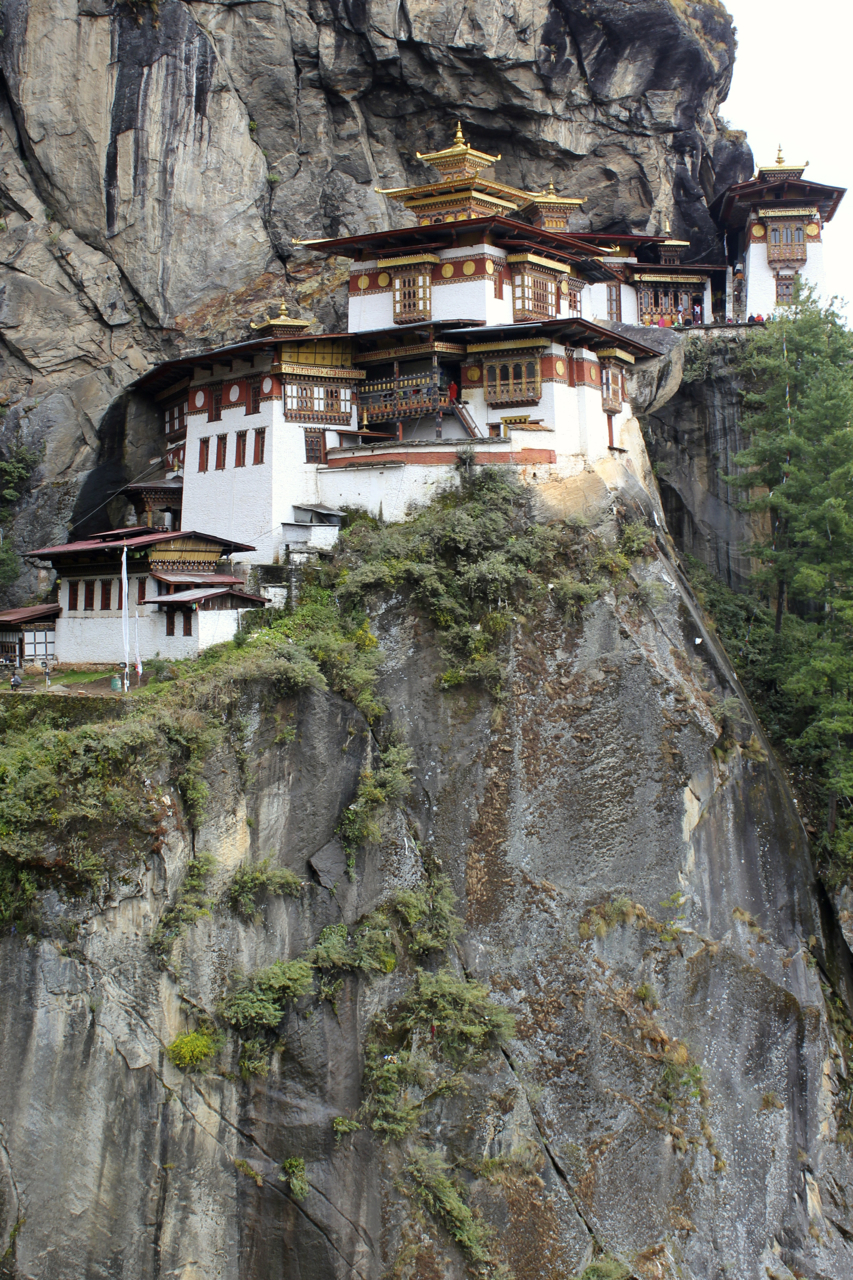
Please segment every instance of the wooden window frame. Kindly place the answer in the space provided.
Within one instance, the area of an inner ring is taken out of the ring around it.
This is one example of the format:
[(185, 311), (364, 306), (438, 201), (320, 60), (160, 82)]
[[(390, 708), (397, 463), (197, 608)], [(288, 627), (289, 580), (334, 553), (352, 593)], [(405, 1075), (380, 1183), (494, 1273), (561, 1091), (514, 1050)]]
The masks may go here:
[(167, 637), (173, 637), (175, 634), (175, 609), (168, 609), (165, 611), (166, 619), (166, 624), (165, 633)]
[(605, 360), (601, 365), (601, 392), (604, 411), (608, 416), (620, 413), (622, 409), (623, 399), (622, 371), (620, 366)]
[(227, 433), (217, 435), (216, 440), (215, 470), (225, 470), (227, 457)]
[(183, 616), (183, 637), (192, 637), (193, 633), (193, 628), (192, 624), (193, 616), (193, 612), (189, 609), (182, 610)]
[(112, 579), (100, 579), (101, 592), (100, 595), (100, 611), (111, 611), (112, 605)]
[(512, 406), (538, 403), (541, 397), (541, 357), (522, 353), (515, 355), (508, 353), (497, 359), (483, 361), (483, 385), (486, 404), (490, 406)]
[(95, 579), (84, 580), (84, 599), (83, 610), (87, 612), (93, 612), (95, 607)]
[(137, 580), (137, 603), (141, 605), (146, 602), (146, 576), (139, 576)]
[(526, 265), (519, 268), (513, 268), (512, 277), (512, 297), (514, 321), (556, 318), (558, 285), (556, 277), (544, 271), (533, 269)]
[(305, 459), (308, 464), (322, 464), (326, 462), (325, 432), (314, 429), (304, 431), (305, 439)]
[(253, 452), (253, 465), (263, 465), (265, 460), (265, 446), (266, 428), (261, 428), (254, 431)]
[(199, 440), (199, 454), (198, 469), (199, 473), (205, 473), (209, 470), (210, 450), (210, 437), (204, 437)]
[(245, 414), (249, 416), (260, 414), (261, 396), (261, 384), (259, 379), (254, 379), (248, 383), (245, 401)]
[(607, 295), (607, 319), (612, 322), (621, 322), (622, 318), (621, 297), (621, 285), (618, 283), (606, 285)]
[(394, 272), (392, 289), (393, 299), (393, 320), (395, 324), (404, 324), (431, 319), (431, 266), (427, 263), (419, 267), (415, 266)]
[(246, 466), (247, 444), (247, 437), (248, 433), (245, 429), (236, 433), (235, 459), (234, 464), (234, 468), (243, 468)]
[(350, 425), (352, 418), (352, 410), (355, 400), (352, 386), (300, 379), (299, 381), (288, 381), (284, 388), (284, 407), (286, 420), (307, 423), (315, 422), (333, 425)]
[(211, 388), (210, 395), (211, 397), (208, 418), (208, 422), (217, 422), (221, 421), (222, 415), (222, 387), (221, 385)]
[[(781, 277), (777, 275), (776, 280), (776, 305), (792, 305), (794, 300), (794, 288), (796, 276)], [(789, 293), (790, 296), (783, 296), (783, 293)]]
[(79, 610), (79, 594), (80, 580), (68, 580), (68, 603), (67, 607), (70, 612)]

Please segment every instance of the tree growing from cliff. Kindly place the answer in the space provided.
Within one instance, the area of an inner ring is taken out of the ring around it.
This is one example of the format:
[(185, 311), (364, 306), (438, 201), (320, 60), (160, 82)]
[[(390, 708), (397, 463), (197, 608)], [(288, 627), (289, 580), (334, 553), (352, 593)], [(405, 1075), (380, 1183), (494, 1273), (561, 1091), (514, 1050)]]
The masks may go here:
[(789, 701), (787, 745), (794, 758), (809, 770), (826, 805), (826, 840), (836, 856), (849, 863), (853, 854), (853, 337), (832, 305), (824, 307), (806, 290), (787, 314), (750, 338), (737, 364), (745, 386), (743, 426), (750, 444), (734, 458), (742, 471), (726, 480), (745, 494), (744, 509), (765, 515), (765, 537), (750, 549), (759, 563), (752, 582), (760, 598), (775, 597), (774, 641), (768, 654), (773, 681)]

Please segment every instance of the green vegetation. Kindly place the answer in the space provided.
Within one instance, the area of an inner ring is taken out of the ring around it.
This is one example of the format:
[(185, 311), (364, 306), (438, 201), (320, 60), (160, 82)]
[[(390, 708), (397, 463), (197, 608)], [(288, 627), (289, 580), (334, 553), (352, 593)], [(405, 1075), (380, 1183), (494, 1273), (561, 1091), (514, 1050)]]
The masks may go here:
[(635, 996), (637, 1000), (651, 1010), (659, 1008), (659, 999), (654, 987), (646, 981), (639, 985), (635, 991)]
[(311, 1189), (306, 1176), (306, 1170), (304, 1158), (300, 1157), (293, 1157), (283, 1161), (281, 1167), (282, 1171), (279, 1175), (279, 1180), (286, 1183), (292, 1196), (296, 1199), (302, 1200), (307, 1196)]
[(489, 1246), (492, 1233), (488, 1225), (474, 1213), (464, 1198), (464, 1191), (459, 1181), (451, 1176), (449, 1166), (436, 1152), (415, 1146), (404, 1171), (412, 1183), (416, 1198), (441, 1222), (469, 1260), (474, 1263), (486, 1263), (492, 1261)]
[(288, 962), (277, 961), (240, 982), (236, 989), (227, 995), (221, 1005), (220, 1012), (225, 1021), (241, 1030), (274, 1030), (285, 1016), (287, 1004), (308, 994), (313, 988), (313, 968), (307, 961), (297, 959)]
[(220, 1048), (224, 1038), (212, 1028), (196, 1030), (177, 1037), (168, 1047), (166, 1051), (168, 1059), (182, 1071), (193, 1072), (204, 1066)]
[(165, 963), (176, 940), (186, 934), (187, 929), (201, 917), (210, 915), (210, 909), (214, 901), (207, 891), (208, 882), (216, 869), (216, 861), (211, 854), (199, 853), (190, 863), (174, 904), (163, 916), (151, 937), (151, 946)]
[(585, 1269), (578, 1277), (569, 1278), (569, 1280), (629, 1280), (632, 1274), (629, 1268), (611, 1256), (602, 1255)]
[(411, 786), (408, 770), (411, 752), (403, 745), (392, 744), (380, 754), (381, 765), (377, 770), (365, 769), (360, 778), (356, 797), (344, 812), (338, 825), (338, 833), (347, 856), (347, 865), (350, 876), (354, 875), (356, 851), (364, 844), (376, 843), (381, 838), (377, 818), (381, 810), (405, 797)]
[[(41, 455), (20, 444), (15, 444), (7, 457), (0, 457), (0, 527), (8, 527), (12, 514), (11, 508), (28, 490), (32, 474), (38, 464)], [(12, 585), (21, 574), (21, 565), (10, 538), (4, 538), (0, 551), (0, 588)]]
[(340, 1143), (345, 1137), (362, 1129), (362, 1125), (358, 1121), (342, 1116), (335, 1116), (332, 1121), (332, 1126), (335, 1136), (336, 1144)]
[(752, 549), (755, 565), (751, 596), (737, 597), (692, 563), (690, 572), (771, 738), (787, 759), (816, 829), (823, 874), (834, 884), (853, 874), (853, 486), (853, 335), (832, 307), (821, 307), (806, 290), (783, 316), (738, 345), (734, 366), (743, 387), (743, 427), (749, 446), (734, 458), (739, 472), (725, 479), (742, 494), (742, 507), (756, 516), (760, 533)]
[(401, 892), (395, 900), (396, 911), (405, 924), (409, 949), (413, 954), (420, 955), (433, 951), (445, 951), (453, 944), (463, 928), (462, 922), (455, 913), (455, 897), (449, 878), (440, 876), (429, 880), (425, 886)]
[(486, 988), (445, 968), (433, 973), (417, 968), (414, 981), (391, 1018), (379, 1020), (372, 1029), (365, 1048), (365, 1088), (368, 1093), (362, 1116), (385, 1141), (402, 1139), (416, 1128), (426, 1098), (458, 1088), (457, 1070), (473, 1063), (488, 1050), (506, 1043), (514, 1032), (514, 1019), (508, 1011), (493, 1002)]
[(236, 1169), (245, 1176), (253, 1180), (258, 1188), (262, 1188), (264, 1180), (262, 1174), (256, 1170), (244, 1159), (235, 1159), (234, 1164)]
[(248, 916), (253, 915), (257, 908), (258, 900), (263, 894), (298, 897), (302, 888), (302, 882), (295, 873), (286, 868), (272, 868), (272, 859), (270, 855), (258, 863), (241, 866), (236, 873), (229, 889), (229, 900), (232, 907), (241, 914)]
[(315, 948), (309, 954), (309, 958), (320, 971), (338, 970), (357, 971), (367, 974), (373, 972), (390, 973), (396, 968), (397, 957), (389, 914), (386, 910), (380, 909), (368, 916), (356, 927), (351, 936), (345, 923), (328, 926), (322, 930)]

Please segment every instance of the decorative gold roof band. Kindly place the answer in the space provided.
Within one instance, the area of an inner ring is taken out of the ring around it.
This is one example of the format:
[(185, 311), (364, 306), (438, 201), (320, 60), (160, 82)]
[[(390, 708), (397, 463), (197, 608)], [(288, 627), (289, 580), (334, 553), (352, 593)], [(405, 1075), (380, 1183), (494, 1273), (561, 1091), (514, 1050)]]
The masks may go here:
[(436, 342), (390, 348), (360, 353), (355, 359), (360, 363), (368, 363), (388, 361), (396, 359), (404, 359), (424, 354), (439, 353), (462, 355), (466, 355), (466, 347), (462, 345), (438, 341)]
[(705, 283), (707, 276), (685, 275), (665, 275), (657, 274), (653, 275), (639, 274), (634, 274), (632, 278), (636, 281), (659, 283)]
[(529, 194), (529, 203), (535, 205), (562, 206), (581, 206), (584, 202), (582, 198), (567, 197), (559, 196), (556, 192), (553, 181), (550, 181), (548, 187), (545, 192)]
[(469, 190), (441, 196), (432, 196), (416, 200), (405, 200), (406, 207), (412, 210), (435, 208), (449, 208), (469, 202), (501, 209), (508, 209), (514, 212), (518, 207), (516, 203), (482, 192)]
[(525, 339), (494, 343), (469, 345), (467, 349), (469, 354), (493, 351), (507, 351), (511, 350), (547, 347), (551, 345), (551, 339)]
[(611, 348), (604, 348), (597, 351), (598, 358), (606, 358), (617, 359), (627, 363), (634, 364), (636, 358), (618, 347)]
[(288, 317), (286, 300), (280, 300), (280, 305), (279, 315), (272, 318), (265, 314), (265, 320), (259, 323), (250, 322), (250, 329), (261, 330), (277, 327), (285, 327), (297, 329), (308, 328), (311, 322)]
[(404, 266), (423, 264), (438, 264), (440, 260), (438, 256), (434, 254), (425, 252), (391, 259), (379, 259), (377, 262), (377, 270), (384, 269), (393, 269)]
[(800, 207), (796, 208), (763, 208), (758, 210), (759, 217), (771, 219), (771, 220), (782, 217), (802, 217), (815, 218), (819, 216), (819, 210), (815, 207)]
[(530, 199), (529, 193), (506, 184), (472, 175), (465, 175), (452, 179), (410, 187), (394, 189), (374, 189), (377, 193), (393, 198), (405, 197), (411, 199), (429, 194), (449, 196), (458, 193), (472, 193), (476, 188), (476, 193), (501, 192), (525, 201)]
[(559, 272), (570, 275), (574, 275), (575, 271), (572, 266), (533, 254), (525, 253), (507, 255), (507, 264), (529, 264), (547, 268)]
[(287, 362), (272, 365), (272, 372), (298, 376), (307, 380), (313, 377), (324, 378), (332, 378), (340, 382), (363, 379), (367, 376), (366, 371), (349, 367), (339, 367), (319, 366)]

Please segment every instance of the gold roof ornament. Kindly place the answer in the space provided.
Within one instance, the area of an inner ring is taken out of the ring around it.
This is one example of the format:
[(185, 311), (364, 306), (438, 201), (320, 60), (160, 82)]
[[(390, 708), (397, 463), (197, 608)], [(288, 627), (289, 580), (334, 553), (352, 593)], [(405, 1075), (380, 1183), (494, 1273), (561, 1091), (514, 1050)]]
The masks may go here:
[(501, 159), (500, 154), (494, 156), (477, 150), (465, 141), (460, 120), (457, 123), (453, 145), (440, 151), (428, 153), (416, 152), (417, 158), (439, 170), (446, 178), (475, 177), (481, 169), (489, 167)]
[(780, 177), (797, 178), (801, 177), (804, 170), (808, 165), (808, 160), (803, 164), (789, 164), (785, 162), (781, 142), (777, 150), (777, 155), (773, 165), (760, 165), (755, 176), (759, 179), (765, 179), (769, 177), (782, 178)]
[(289, 317), (286, 301), (282, 299), (279, 303), (279, 314), (271, 318), (267, 313), (264, 320), (258, 323), (250, 321), (250, 328), (272, 337), (285, 336), (292, 336), (304, 329), (308, 328), (311, 322)]

